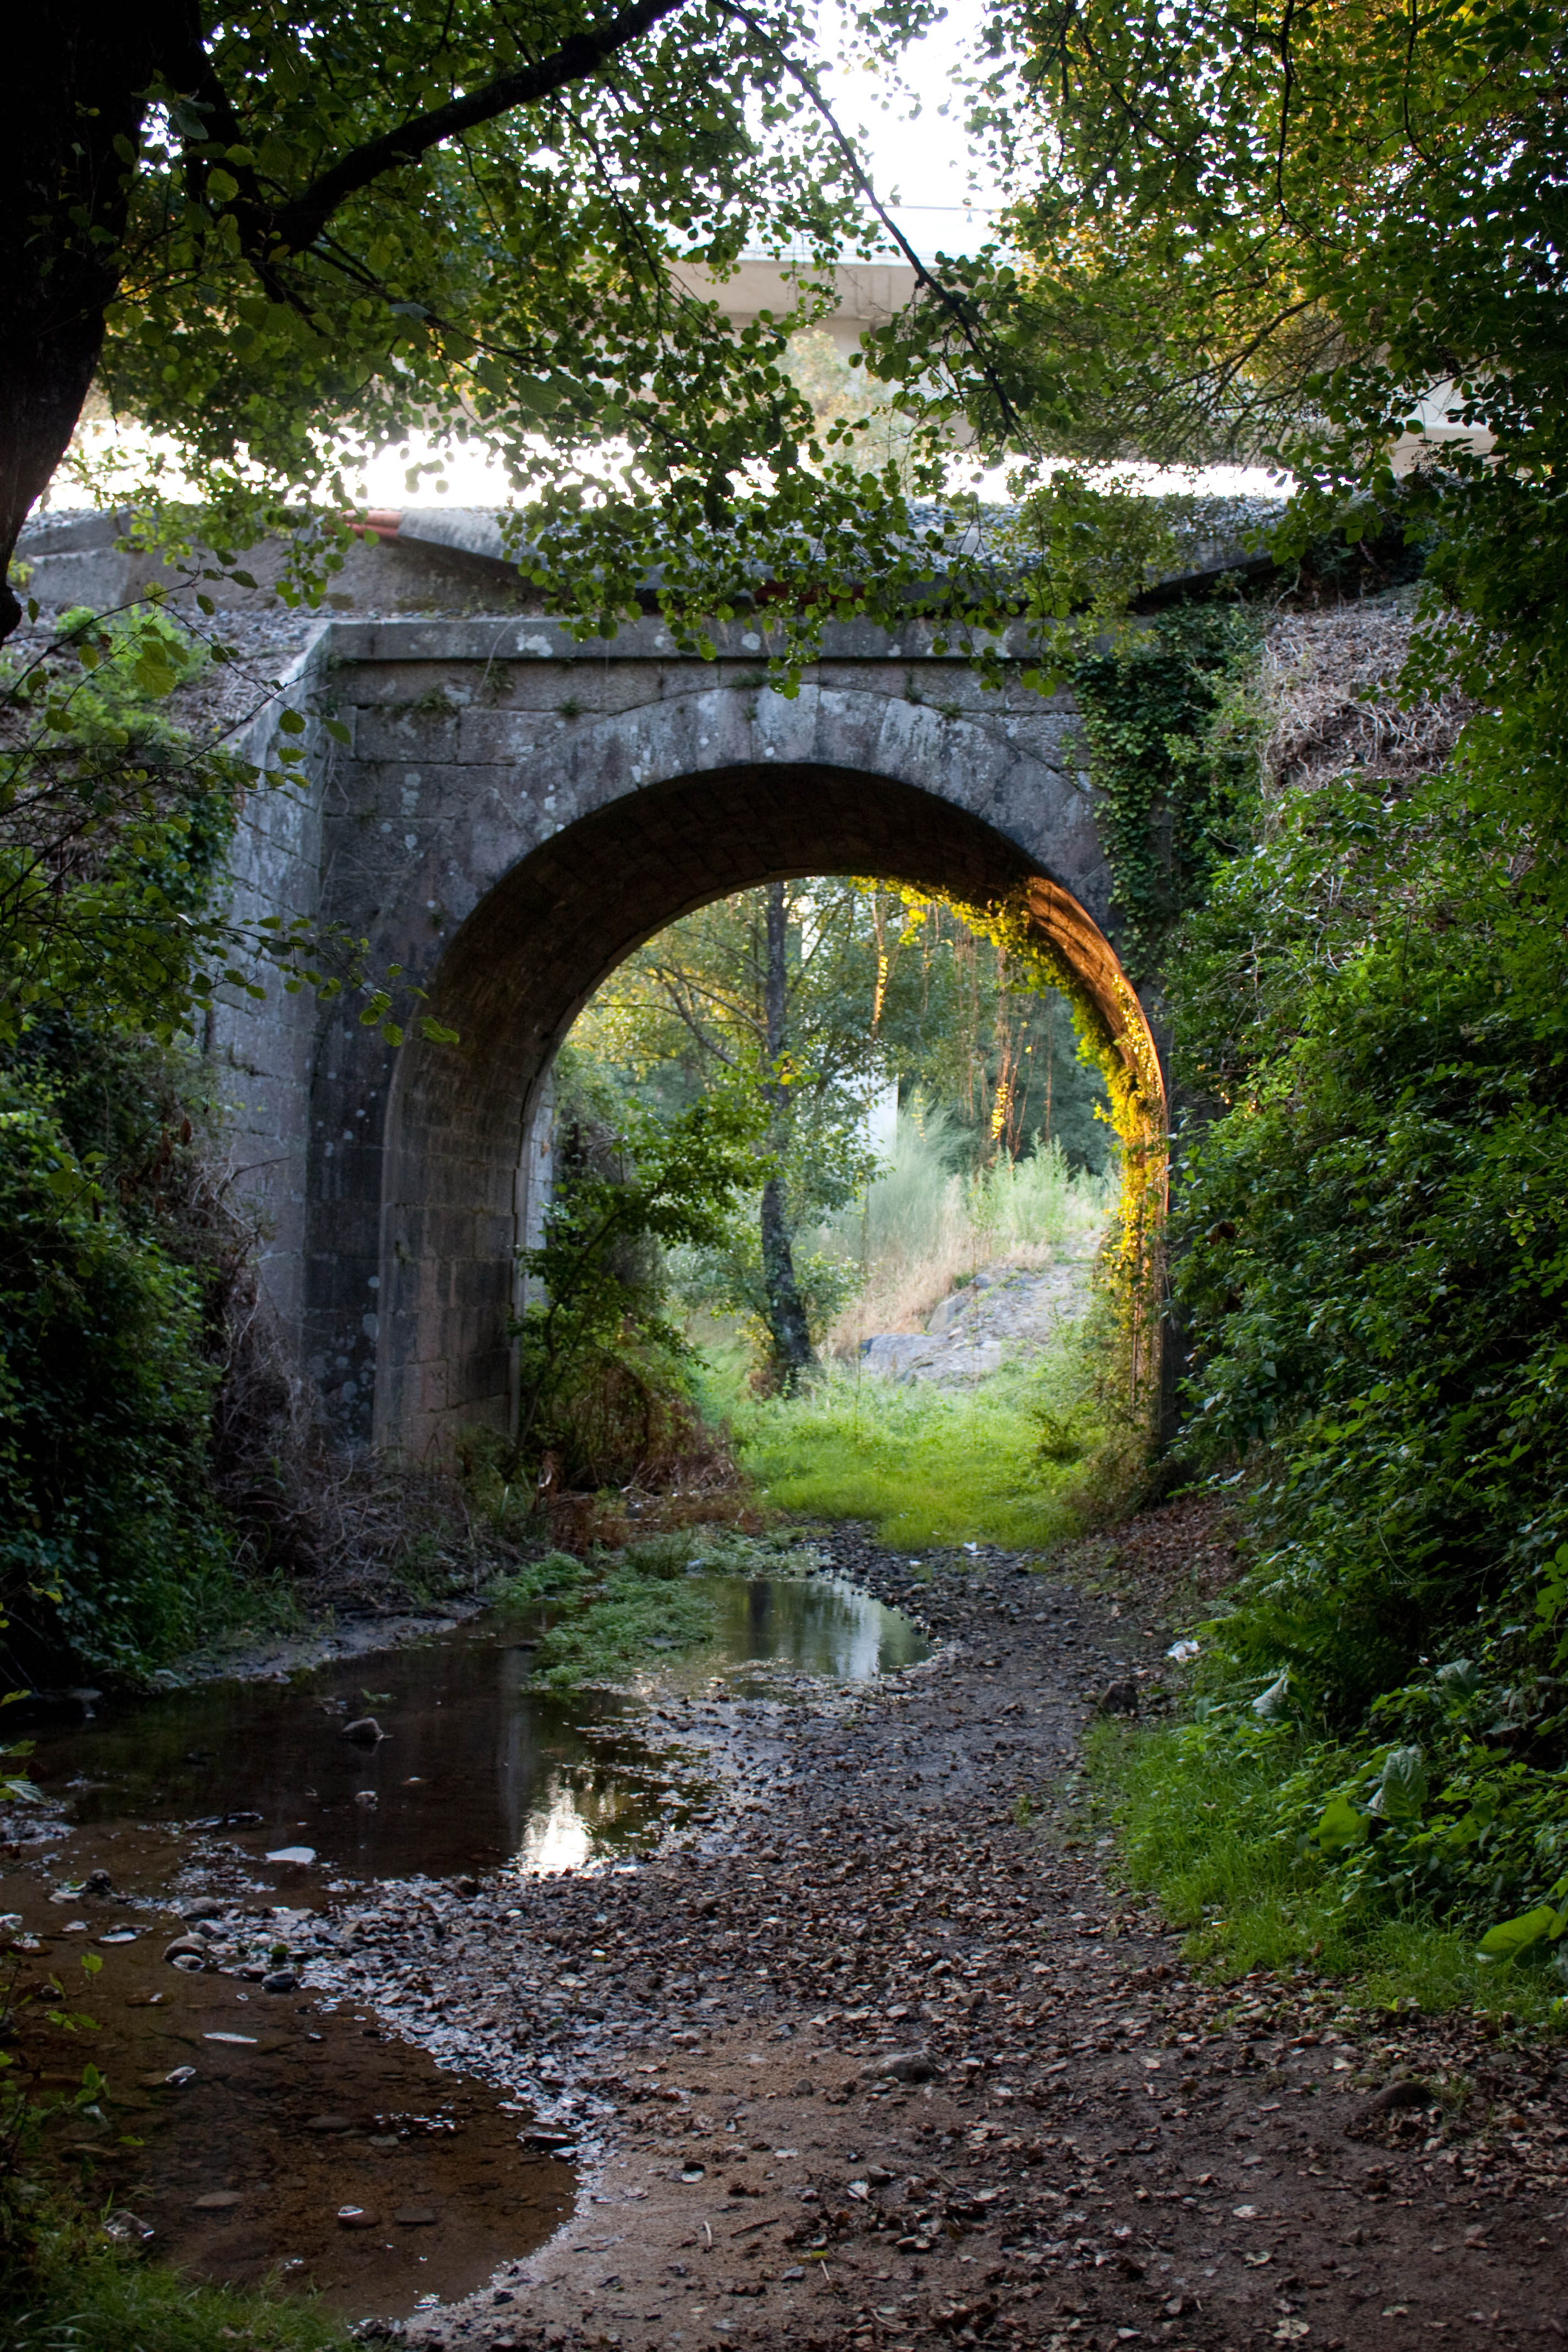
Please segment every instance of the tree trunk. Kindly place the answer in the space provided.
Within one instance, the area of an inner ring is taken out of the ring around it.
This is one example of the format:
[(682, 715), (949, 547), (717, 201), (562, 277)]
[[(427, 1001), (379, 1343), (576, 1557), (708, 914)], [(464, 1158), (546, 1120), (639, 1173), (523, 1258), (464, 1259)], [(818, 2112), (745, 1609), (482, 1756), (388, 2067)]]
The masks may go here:
[[(815, 1364), (806, 1316), (795, 1276), (786, 1217), (783, 1180), (775, 1173), (763, 1186), (761, 1206), (761, 1236), (763, 1278), (774, 1381), (781, 1391), (790, 1394)], [(766, 1088), (771, 1115), (768, 1140), (771, 1150), (782, 1154), (789, 1139), (791, 1111), (788, 1085), (782, 1070), (787, 1045), (787, 908), (784, 884), (769, 886), (766, 907), (766, 960), (764, 1010), (769, 1074)]]
[(145, 93), (167, 58), (189, 47), (190, 26), (180, 5), (110, 5), (110, 0), (48, 0), (19, 12), (6, 47), (13, 95), (0, 168), (0, 204), (10, 226), (0, 245), (0, 638), (11, 632), (21, 616), (16, 595), (5, 581), (18, 534), (68, 446), (94, 374), (104, 335), (104, 311), (120, 284), (133, 154), (145, 107)]

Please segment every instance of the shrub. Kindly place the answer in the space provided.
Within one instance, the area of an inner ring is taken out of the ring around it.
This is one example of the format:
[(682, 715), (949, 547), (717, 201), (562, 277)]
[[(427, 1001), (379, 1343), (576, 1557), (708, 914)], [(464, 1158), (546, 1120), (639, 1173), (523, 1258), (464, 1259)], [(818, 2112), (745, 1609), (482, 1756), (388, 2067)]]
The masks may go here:
[(216, 1375), (205, 1350), (198, 1283), (152, 1235), (135, 1234), (80, 1161), (47, 1107), (12, 1078), (0, 1086), (0, 1603), (11, 1622), (12, 1671), (22, 1675), (62, 1644), (97, 1672), (168, 1656), (210, 1632), (215, 1590), (226, 1580), (227, 1546), (208, 1479), (205, 1440)]

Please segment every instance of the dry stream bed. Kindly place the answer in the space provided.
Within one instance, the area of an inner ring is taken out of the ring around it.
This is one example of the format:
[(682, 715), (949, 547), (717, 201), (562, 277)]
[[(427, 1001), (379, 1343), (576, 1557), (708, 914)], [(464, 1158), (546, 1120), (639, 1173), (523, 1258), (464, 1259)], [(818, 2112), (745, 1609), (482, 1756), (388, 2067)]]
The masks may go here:
[[(997, 1552), (914, 1565), (840, 1532), (830, 1547), (840, 1580), (740, 1586), (725, 1599), (722, 1669), (673, 1667), (633, 1696), (556, 1698), (531, 1691), (518, 1627), (480, 1622), (273, 1684), (212, 1686), (53, 1728), (36, 1759), (51, 1813), (17, 1816), (0, 1899), (25, 1966), (67, 1973), (79, 1948), (105, 1963), (81, 2003), (103, 2021), (90, 2053), (110, 2080), (101, 2120), (73, 2118), (56, 2156), (151, 2253), (216, 2277), (308, 2280), (374, 2333), (431, 2347), (1030, 2344), (1409, 2352), (1436, 2339), (1563, 2337), (1568, 2111), (1554, 2050), (1488, 2040), (1473, 2021), (1353, 2016), (1329, 1989), (1257, 1979), (1224, 1990), (1189, 1981), (1162, 1922), (1109, 1903), (1095, 1853), (1073, 1834), (1074, 1746), (1089, 1705), (1110, 1683), (1158, 1684), (1163, 1635)], [(29, 2053), (61, 2081), (84, 2054), (58, 2037)], [(365, 1713), (385, 1736), (345, 1736)]]

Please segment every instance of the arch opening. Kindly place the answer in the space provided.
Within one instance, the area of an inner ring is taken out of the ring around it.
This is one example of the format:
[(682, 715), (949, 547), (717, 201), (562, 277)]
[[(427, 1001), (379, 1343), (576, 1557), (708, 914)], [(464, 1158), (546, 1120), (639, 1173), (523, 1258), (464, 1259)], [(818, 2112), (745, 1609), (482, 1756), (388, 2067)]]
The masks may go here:
[(995, 827), (948, 800), (892, 777), (826, 766), (778, 763), (687, 774), (622, 797), (566, 826), (500, 874), (448, 946), (431, 990), (429, 1011), (460, 1038), (454, 1047), (411, 1040), (402, 1050), (385, 1115), (374, 1436), (415, 1454), (438, 1449), (474, 1424), (505, 1428), (510, 1409), (514, 1252), (523, 1234), (531, 1118), (558, 1046), (595, 990), (631, 952), (678, 919), (713, 899), (764, 883), (829, 874), (875, 876), (942, 899), (1041, 965), (1101, 1036), (1124, 1154), (1142, 1155), (1143, 1225), (1163, 1201), (1163, 1081), (1151, 1026), (1108, 938), (1075, 896)]

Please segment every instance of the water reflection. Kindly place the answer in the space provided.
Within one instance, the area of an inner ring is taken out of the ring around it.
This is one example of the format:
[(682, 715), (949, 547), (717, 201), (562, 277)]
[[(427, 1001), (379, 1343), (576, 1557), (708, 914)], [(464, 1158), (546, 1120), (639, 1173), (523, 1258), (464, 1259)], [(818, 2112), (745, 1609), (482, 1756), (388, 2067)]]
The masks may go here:
[[(68, 1797), (78, 1824), (205, 1822), (211, 1834), (245, 1855), (258, 1882), (284, 1893), (338, 1872), (357, 1878), (574, 1868), (650, 1840), (694, 1800), (676, 1771), (646, 1743), (635, 1703), (610, 1693), (540, 1691), (531, 1682), (534, 1651), (518, 1622), (489, 1618), (403, 1650), (337, 1664), (282, 1684), (218, 1684), (148, 1699), (106, 1703), (92, 1722), (40, 1727), (33, 1774), (50, 1793)], [(910, 1622), (834, 1579), (706, 1579), (717, 1614), (717, 1645), (689, 1663), (704, 1675), (770, 1664), (852, 1681), (914, 1662), (926, 1649)], [(314, 1864), (267, 1860), (289, 1849), (313, 1849)], [(368, 1715), (383, 1735), (345, 1736)]]
[(917, 1662), (927, 1654), (927, 1645), (910, 1620), (836, 1578), (710, 1579), (717, 1605), (719, 1648), (731, 1666), (766, 1661), (842, 1680), (863, 1680)]

